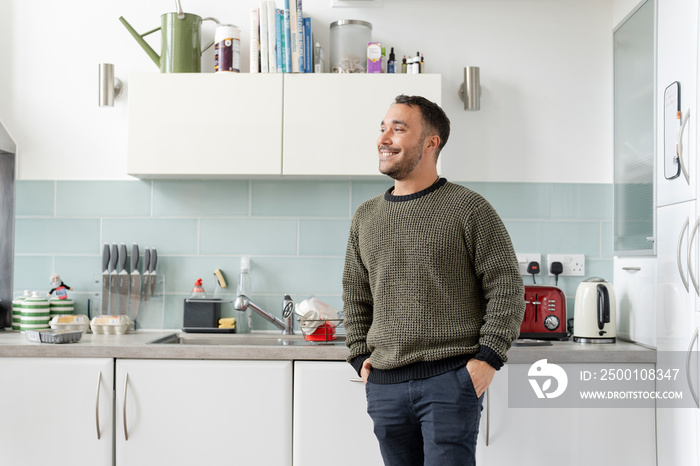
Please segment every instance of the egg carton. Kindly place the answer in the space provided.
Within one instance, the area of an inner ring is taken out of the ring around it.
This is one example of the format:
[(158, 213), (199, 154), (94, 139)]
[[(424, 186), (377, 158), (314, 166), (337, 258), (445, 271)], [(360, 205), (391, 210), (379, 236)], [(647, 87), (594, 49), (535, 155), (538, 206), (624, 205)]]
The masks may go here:
[(59, 315), (52, 318), (49, 324), (51, 329), (58, 330), (77, 331), (86, 332), (89, 328), (90, 324), (87, 316), (83, 315)]
[(132, 327), (133, 322), (127, 315), (116, 315), (112, 316), (101, 316), (93, 318), (89, 325), (94, 334), (115, 334), (119, 335), (124, 334)]

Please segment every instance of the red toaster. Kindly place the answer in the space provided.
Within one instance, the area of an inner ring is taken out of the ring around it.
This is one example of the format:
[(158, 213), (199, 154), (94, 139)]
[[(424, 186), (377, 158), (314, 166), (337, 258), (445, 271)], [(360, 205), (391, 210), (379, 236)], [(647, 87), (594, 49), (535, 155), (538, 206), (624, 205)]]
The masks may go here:
[(525, 285), (525, 313), (521, 325), (519, 338), (532, 339), (561, 340), (567, 339), (566, 299), (562, 290), (554, 286), (534, 285)]

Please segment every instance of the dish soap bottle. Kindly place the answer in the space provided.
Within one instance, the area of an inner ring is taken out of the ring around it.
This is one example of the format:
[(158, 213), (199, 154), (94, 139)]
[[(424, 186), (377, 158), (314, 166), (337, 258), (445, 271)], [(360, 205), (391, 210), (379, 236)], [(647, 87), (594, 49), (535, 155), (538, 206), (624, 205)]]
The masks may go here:
[(206, 299), (206, 295), (205, 291), (203, 287), (202, 280), (200, 277), (195, 283), (192, 293), (189, 299)]
[[(238, 296), (245, 296), (250, 299), (251, 288), (250, 267), (250, 261), (248, 256), (244, 256), (241, 258), (239, 279), (237, 291)], [(237, 333), (250, 333), (252, 326), (252, 313), (249, 308), (244, 311), (244, 315), (239, 319), (237, 319)]]

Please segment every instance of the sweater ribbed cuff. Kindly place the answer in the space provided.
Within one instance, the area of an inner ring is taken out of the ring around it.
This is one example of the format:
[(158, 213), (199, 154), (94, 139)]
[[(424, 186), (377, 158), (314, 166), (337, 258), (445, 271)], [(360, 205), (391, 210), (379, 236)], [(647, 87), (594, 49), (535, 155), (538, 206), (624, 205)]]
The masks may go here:
[(361, 355), (354, 358), (349, 361), (352, 366), (356, 371), (359, 377), (360, 375), (361, 377), (361, 372), (362, 366), (365, 360), (366, 360), (371, 356), (369, 355)]
[(494, 351), (489, 348), (485, 346), (481, 345), (478, 353), (474, 357), (474, 359), (486, 362), (490, 365), (495, 369), (498, 370), (504, 365), (501, 359)]

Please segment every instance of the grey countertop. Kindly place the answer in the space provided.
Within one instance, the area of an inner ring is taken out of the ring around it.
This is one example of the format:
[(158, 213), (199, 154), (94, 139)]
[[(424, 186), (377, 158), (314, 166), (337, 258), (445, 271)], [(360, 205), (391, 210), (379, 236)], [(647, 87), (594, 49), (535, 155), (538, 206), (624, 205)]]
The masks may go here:
[[(106, 335), (84, 334), (79, 342), (67, 344), (44, 344), (27, 342), (24, 334), (14, 331), (0, 332), (0, 357), (77, 357), (100, 358), (151, 359), (267, 360), (345, 360), (349, 351), (341, 341), (331, 344), (307, 344), (287, 346), (247, 345), (151, 344), (156, 340), (179, 332), (175, 330), (143, 331), (121, 335)], [(508, 354), (510, 364), (530, 364), (542, 358), (554, 363), (656, 363), (656, 351), (633, 343), (619, 341), (615, 344), (595, 345), (555, 341), (552, 346), (534, 347), (512, 347)]]

